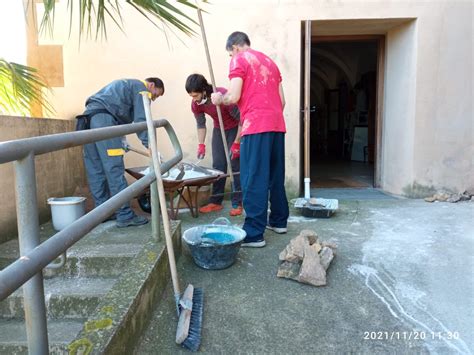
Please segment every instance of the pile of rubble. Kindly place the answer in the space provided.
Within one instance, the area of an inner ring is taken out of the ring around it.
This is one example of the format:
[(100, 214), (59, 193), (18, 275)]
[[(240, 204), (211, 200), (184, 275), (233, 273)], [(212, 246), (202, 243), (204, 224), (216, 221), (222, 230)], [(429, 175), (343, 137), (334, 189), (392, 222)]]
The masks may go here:
[(424, 200), (427, 202), (447, 202), (454, 203), (462, 201), (469, 201), (474, 202), (474, 193), (466, 191), (462, 193), (453, 193), (445, 191), (440, 191), (442, 192), (438, 192), (431, 196), (425, 198)]
[(283, 251), (279, 254), (279, 259), (281, 263), (278, 270), (277, 276), (294, 280), (316, 286), (321, 286), (326, 285), (326, 272), (336, 253), (337, 246), (331, 243), (323, 241), (319, 241), (316, 232), (309, 230), (303, 230), (297, 237), (293, 238)]

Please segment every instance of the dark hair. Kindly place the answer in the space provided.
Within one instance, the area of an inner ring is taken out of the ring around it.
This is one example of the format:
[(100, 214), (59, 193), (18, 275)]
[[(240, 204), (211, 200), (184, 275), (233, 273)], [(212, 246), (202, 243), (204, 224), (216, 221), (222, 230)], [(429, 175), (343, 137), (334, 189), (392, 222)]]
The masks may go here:
[(250, 40), (247, 34), (237, 31), (235, 32), (234, 32), (230, 35), (229, 36), (226, 43), (226, 50), (231, 52), (233, 44), (234, 45), (241, 46), (246, 45), (250, 46), (251, 44)]
[(209, 84), (204, 76), (200, 74), (193, 74), (189, 76), (188, 77), (186, 81), (185, 88), (188, 93), (195, 92), (205, 92), (209, 94), (213, 92), (212, 86)]
[(145, 81), (152, 83), (154, 83), (155, 87), (162, 89), (163, 95), (165, 91), (165, 90), (163, 81), (160, 79), (156, 77), (149, 77), (151, 78), (146, 78)]

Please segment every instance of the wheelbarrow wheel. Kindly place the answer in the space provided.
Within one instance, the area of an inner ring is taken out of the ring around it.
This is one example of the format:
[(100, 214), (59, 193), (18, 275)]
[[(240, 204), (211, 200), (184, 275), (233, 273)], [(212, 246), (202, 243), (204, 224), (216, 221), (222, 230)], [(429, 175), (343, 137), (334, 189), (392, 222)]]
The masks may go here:
[(151, 206), (150, 195), (149, 193), (145, 193), (137, 197), (138, 202), (140, 207), (144, 212), (151, 213)]

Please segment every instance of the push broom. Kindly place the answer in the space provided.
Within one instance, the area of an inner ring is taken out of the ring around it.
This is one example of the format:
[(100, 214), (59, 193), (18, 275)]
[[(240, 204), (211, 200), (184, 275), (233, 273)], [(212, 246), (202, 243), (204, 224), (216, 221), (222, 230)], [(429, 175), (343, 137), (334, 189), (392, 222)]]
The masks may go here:
[(164, 189), (156, 141), (155, 131), (151, 117), (149, 93), (144, 91), (142, 94), (149, 138), (149, 144), (151, 151), (152, 165), (155, 173), (162, 216), (166, 243), (176, 306), (179, 319), (176, 334), (176, 342), (193, 351), (197, 351), (200, 345), (201, 339), (201, 335), (204, 293), (202, 289), (193, 287), (193, 285), (189, 284), (181, 297), (175, 258), (173, 245), (171, 237), (170, 221), (169, 221)]

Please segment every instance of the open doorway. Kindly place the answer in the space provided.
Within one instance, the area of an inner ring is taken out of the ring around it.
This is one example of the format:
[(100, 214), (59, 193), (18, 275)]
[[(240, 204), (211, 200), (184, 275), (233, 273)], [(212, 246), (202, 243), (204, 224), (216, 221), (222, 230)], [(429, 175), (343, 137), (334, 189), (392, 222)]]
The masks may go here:
[(377, 77), (380, 43), (384, 38), (381, 36), (328, 36), (324, 37), (313, 37), (311, 43), (311, 76), (310, 85), (311, 91), (310, 142), (311, 188), (365, 188), (375, 186), (377, 105)]

